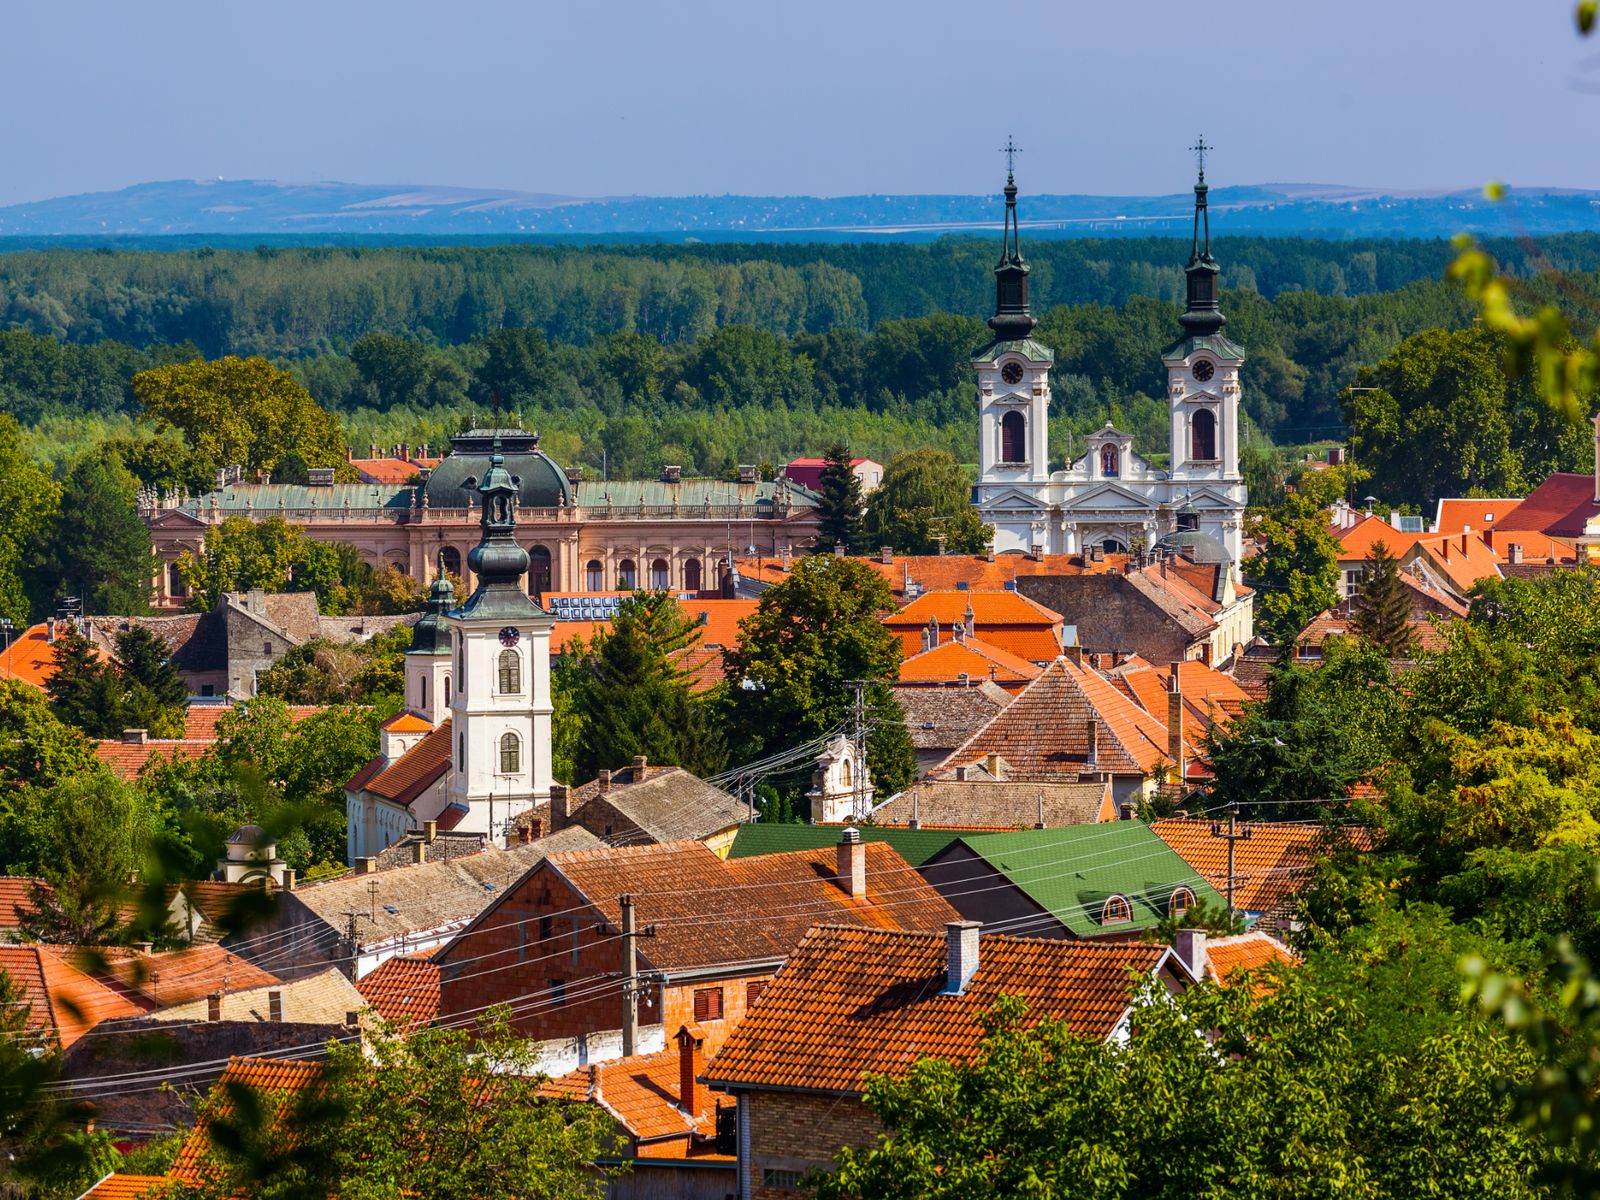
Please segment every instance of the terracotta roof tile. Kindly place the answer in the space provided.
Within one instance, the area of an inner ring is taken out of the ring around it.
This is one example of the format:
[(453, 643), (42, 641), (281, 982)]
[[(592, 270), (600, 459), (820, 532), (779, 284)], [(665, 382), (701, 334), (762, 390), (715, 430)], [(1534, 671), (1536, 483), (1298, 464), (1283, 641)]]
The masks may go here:
[(1020, 939), (998, 935), (981, 936), (979, 966), (961, 995), (947, 995), (947, 941), (943, 935), (822, 927), (810, 931), (705, 1071), (712, 1084), (860, 1093), (865, 1073), (902, 1073), (923, 1056), (970, 1061), (983, 1037), (979, 1018), (1001, 994), (1022, 997), (1032, 1013), (1064, 1018), (1075, 1032), (1100, 1039), (1111, 1035), (1130, 1005), (1130, 973), (1150, 975), (1171, 951), (1155, 944)]
[(661, 970), (674, 971), (732, 963), (782, 960), (810, 926), (823, 921), (892, 929), (935, 929), (958, 916), (948, 903), (887, 844), (866, 842), (866, 896), (853, 900), (837, 885), (835, 847), (724, 860), (696, 841), (642, 847), (608, 848), (549, 856), (548, 863), (613, 924), (620, 926), (619, 895), (633, 894), (639, 923), (657, 925), (657, 936), (641, 946), (640, 954)]
[(52, 946), (47, 949), (147, 1010), (190, 1002), (217, 992), (278, 985), (279, 978), (214, 943), (171, 951), (148, 954), (122, 948), (99, 948), (89, 952), (76, 947)]
[(386, 1021), (398, 1023), (431, 1022), (438, 1017), (440, 1004), (439, 969), (429, 953), (390, 958), (357, 982), (357, 990), (378, 1015)]
[(320, 1078), (322, 1067), (317, 1062), (276, 1059), (235, 1058), (230, 1060), (210, 1094), (210, 1099), (180, 1150), (171, 1170), (173, 1176), (183, 1181), (195, 1182), (204, 1171), (210, 1154), (209, 1122), (233, 1116), (233, 1106), (229, 1098), (229, 1085), (237, 1084), (280, 1098), (291, 1096), (313, 1086)]
[(49, 643), (47, 624), (37, 624), (13, 639), (11, 643), (0, 655), (0, 678), (15, 679), (42, 689), (53, 675), (55, 670), (54, 646)]
[(1109, 780), (1100, 782), (1016, 782), (940, 780), (926, 779), (873, 809), (870, 815), (875, 825), (906, 825), (915, 817), (921, 827), (958, 827), (970, 829), (1032, 829), (1041, 819), (1045, 828), (1113, 820), (1118, 816)]
[(1510, 512), (1495, 521), (1495, 528), (1503, 530), (1533, 530), (1555, 537), (1575, 538), (1581, 536), (1586, 522), (1600, 513), (1600, 503), (1595, 502), (1595, 480), (1590, 474), (1552, 474)]
[[(1254, 971), (1274, 963), (1299, 964), (1300, 958), (1281, 942), (1265, 932), (1252, 931), (1241, 935), (1208, 938), (1206, 943), (1207, 975), (1214, 982), (1227, 987), (1231, 978), (1241, 973)], [(1261, 984), (1256, 984), (1256, 990), (1261, 990)]]
[[(1245, 822), (1251, 838), (1235, 842), (1235, 904), (1244, 911), (1255, 913), (1266, 912), (1310, 882), (1313, 861), (1334, 844), (1331, 833), (1320, 825), (1262, 822)], [(1154, 821), (1150, 829), (1222, 893), (1226, 894), (1228, 873), (1227, 841), (1212, 836), (1210, 820), (1173, 818)], [(1346, 831), (1361, 849), (1370, 845), (1370, 834), (1364, 830)]]
[(94, 756), (120, 778), (130, 780), (139, 778), (145, 770), (161, 762), (190, 761), (201, 757), (215, 745), (215, 741), (197, 741), (149, 739), (140, 744), (119, 739), (106, 739), (94, 743)]
[[(640, 1157), (685, 1157), (698, 1148), (692, 1140), (714, 1138), (718, 1095), (703, 1086), (696, 1086), (694, 1120), (680, 1106), (680, 1049), (673, 1048), (658, 1053), (611, 1060), (579, 1068), (549, 1081), (540, 1091), (552, 1097), (597, 1103), (618, 1120), (632, 1137), (645, 1144), (638, 1147)], [(730, 1162), (734, 1159), (701, 1150), (692, 1157)]]
[(422, 464), (395, 457), (353, 458), (348, 460), (363, 482), (390, 485), (403, 485), (419, 474)]
[(403, 733), (420, 732), (424, 733), (431, 732), (434, 727), (431, 723), (408, 710), (403, 710), (382, 723), (380, 728), (390, 732)]
[[(989, 680), (1003, 685), (1025, 683), (1038, 677), (1042, 669), (1031, 661), (998, 646), (974, 637), (961, 641), (947, 640), (933, 648), (912, 653), (901, 662), (900, 683), (957, 683), (964, 674), (970, 682)], [(1056, 647), (1059, 643), (1052, 638), (1049, 644)]]
[(48, 888), (49, 886), (44, 880), (33, 877), (0, 876), (0, 929), (17, 929), (20, 925), (22, 911), (32, 907), (28, 894), (29, 884), (38, 883)]
[[(688, 599), (676, 598), (675, 602), (685, 618), (696, 623), (699, 640), (696, 647), (734, 648), (741, 644), (740, 623), (756, 612), (758, 601), (751, 599)], [(578, 638), (591, 645), (597, 632), (610, 629), (610, 621), (557, 621), (552, 634), (551, 650), (559, 654)], [(552, 593), (550, 599), (556, 596), (579, 595), (583, 593)]]
[(139, 1175), (116, 1173), (105, 1177), (81, 1196), (78, 1200), (153, 1200), (166, 1194), (166, 1190), (172, 1181), (168, 1176)]
[[(877, 556), (856, 559), (884, 578), (896, 596), (904, 596), (907, 577), (924, 591), (953, 591), (961, 583), (975, 591), (998, 591), (1020, 576), (1121, 573), (1130, 559), (1127, 555), (1107, 555), (1103, 561), (1087, 560), (1079, 555), (1047, 555), (1040, 557), (1004, 553), (991, 559), (983, 555), (893, 556), (887, 564)], [(738, 568), (744, 578), (767, 583), (780, 582), (786, 575), (779, 559), (739, 559)]]
[(725, 653), (723, 649), (715, 646), (698, 645), (675, 651), (670, 657), (677, 669), (687, 678), (691, 692), (696, 693), (707, 692), (725, 682)]
[(1424, 535), (1403, 533), (1377, 516), (1366, 516), (1346, 530), (1330, 530), (1330, 534), (1341, 545), (1340, 560), (1345, 561), (1367, 558), (1376, 542), (1382, 541), (1392, 555), (1399, 557)]
[(0, 968), (9, 976), (29, 1006), (26, 1028), (31, 1033), (53, 1041), (65, 1049), (100, 1022), (111, 1018), (143, 1015), (144, 1009), (72, 965), (55, 947), (28, 945), (24, 946), (0, 946)]
[[(368, 792), (399, 805), (407, 805), (434, 784), (451, 767), (453, 744), (451, 733), (451, 719), (447, 718), (444, 722), (383, 770), (367, 778), (362, 786)], [(360, 779), (366, 768), (354, 778)]]
[(1493, 528), (1524, 502), (1518, 498), (1440, 498), (1437, 503), (1434, 532), (1438, 534), (1456, 534), (1469, 531), (1478, 535)]
[(919, 751), (940, 751), (947, 753), (968, 740), (1011, 701), (1012, 694), (997, 684), (986, 682), (977, 686), (931, 686), (923, 684), (909, 685), (903, 682), (892, 686), (893, 695), (902, 708), (914, 748)]

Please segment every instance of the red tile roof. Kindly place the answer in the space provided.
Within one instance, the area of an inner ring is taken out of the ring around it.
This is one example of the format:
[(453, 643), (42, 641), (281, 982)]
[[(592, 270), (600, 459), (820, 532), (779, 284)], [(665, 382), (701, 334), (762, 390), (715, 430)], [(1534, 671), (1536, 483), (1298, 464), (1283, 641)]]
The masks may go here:
[[(191, 704), (186, 711), (184, 740), (216, 741), (218, 737), (217, 724), (225, 716), (233, 712), (241, 706), (229, 703)], [(296, 723), (324, 710), (320, 705), (288, 705), (287, 710), (292, 723)]]
[(1403, 533), (1376, 516), (1365, 516), (1349, 529), (1328, 531), (1342, 547), (1339, 557), (1341, 561), (1367, 558), (1375, 543), (1382, 541), (1390, 554), (1398, 558), (1424, 535)]
[[(1256, 971), (1273, 963), (1298, 964), (1300, 959), (1293, 951), (1269, 934), (1259, 931), (1252, 931), (1241, 935), (1208, 938), (1206, 943), (1207, 975), (1213, 981), (1227, 987), (1231, 979), (1241, 973)], [(1255, 990), (1261, 990), (1259, 982)]]
[(1415, 562), (1419, 556), (1424, 558), (1429, 566), (1441, 574), (1450, 586), (1460, 595), (1465, 595), (1479, 579), (1500, 578), (1499, 557), (1481, 538), (1468, 534), (1416, 538), (1407, 559)]
[(722, 648), (713, 646), (697, 645), (679, 650), (669, 656), (678, 670), (686, 677), (692, 692), (703, 693), (725, 682), (725, 654)]
[(1097, 1038), (1110, 1037), (1129, 1007), (1134, 977), (1152, 973), (1172, 951), (1157, 944), (1024, 939), (995, 935), (981, 936), (978, 968), (961, 995), (947, 995), (947, 943), (945, 935), (822, 927), (810, 931), (705, 1071), (711, 1084), (859, 1093), (866, 1073), (901, 1073), (924, 1056), (970, 1061), (983, 1037), (979, 1018), (1002, 994), (1022, 997), (1033, 1014), (1064, 1018), (1075, 1032)]
[(363, 482), (384, 485), (403, 485), (419, 474), (422, 463), (393, 457), (352, 459), (348, 460)]
[(315, 1084), (320, 1078), (322, 1066), (316, 1062), (275, 1059), (232, 1058), (211, 1091), (209, 1100), (175, 1160), (170, 1173), (178, 1179), (191, 1182), (199, 1180), (211, 1153), (209, 1122), (233, 1116), (234, 1107), (229, 1097), (229, 1086), (237, 1084), (280, 1098), (298, 1093)]
[(26, 1025), (28, 1031), (55, 1042), (66, 1049), (102, 1020), (141, 1015), (145, 1010), (115, 990), (100, 983), (71, 964), (56, 946), (27, 945), (23, 946), (0, 946), (0, 968), (9, 976), (29, 1006)]
[(632, 1137), (644, 1144), (637, 1147), (640, 1158), (688, 1157), (732, 1162), (732, 1156), (717, 1155), (712, 1148), (694, 1140), (714, 1138), (718, 1095), (703, 1086), (696, 1086), (694, 1120), (680, 1106), (680, 1049), (674, 1047), (660, 1053), (611, 1060), (582, 1067), (550, 1080), (541, 1090), (545, 1095), (597, 1104), (616, 1118)]
[(226, 992), (273, 986), (280, 979), (217, 944), (190, 946), (180, 950), (148, 954), (117, 948), (87, 951), (74, 947), (49, 946), (49, 950), (78, 968), (93, 973), (96, 979), (147, 1010), (190, 1002), (220, 991)]
[[(925, 591), (952, 591), (963, 583), (974, 591), (1000, 591), (1011, 581), (1023, 575), (1066, 575), (1122, 573), (1130, 559), (1127, 555), (1107, 555), (1102, 562), (1075, 555), (1047, 555), (1039, 557), (1004, 553), (991, 559), (984, 555), (893, 556), (887, 564), (878, 556), (856, 558), (884, 578), (896, 596), (904, 596), (907, 577)], [(786, 575), (779, 558), (739, 559), (738, 568), (744, 578), (770, 583), (782, 582)]]
[(172, 1181), (169, 1176), (138, 1175), (117, 1173), (106, 1176), (81, 1196), (78, 1200), (154, 1200), (165, 1195)]
[(447, 719), (393, 763), (385, 764), (381, 756), (369, 761), (360, 772), (345, 784), (345, 789), (352, 792), (363, 790), (398, 805), (408, 805), (437, 781), (451, 765), (453, 744), (451, 736), (451, 719)]
[(198, 759), (215, 745), (215, 741), (200, 741), (149, 739), (142, 743), (127, 742), (117, 738), (97, 741), (94, 746), (94, 756), (120, 778), (127, 780), (137, 779), (149, 767), (162, 761), (185, 761)]
[(429, 732), (434, 728), (431, 723), (407, 710), (398, 713), (381, 724), (380, 729), (396, 733)]
[(28, 894), (29, 885), (35, 883), (50, 887), (44, 880), (33, 877), (0, 876), (0, 929), (9, 930), (19, 928), (22, 912), (32, 907)]
[(429, 1023), (438, 1017), (440, 1003), (439, 968), (429, 953), (390, 958), (357, 982), (357, 989), (378, 1015), (387, 1021), (397, 1023)]
[(1513, 510), (1495, 522), (1496, 528), (1504, 530), (1532, 530), (1556, 537), (1574, 538), (1582, 535), (1586, 521), (1600, 513), (1600, 505), (1595, 502), (1595, 479), (1587, 474), (1552, 474)]
[(972, 682), (989, 680), (1002, 685), (1027, 683), (1042, 674), (1042, 667), (974, 636), (960, 641), (944, 641), (939, 646), (912, 654), (901, 662), (899, 683), (956, 683), (963, 674)]
[(1483, 533), (1497, 526), (1524, 501), (1514, 498), (1441, 498), (1437, 504), (1434, 532), (1438, 534), (1458, 534), (1462, 532)]
[[(47, 624), (37, 624), (16, 637), (0, 655), (0, 678), (15, 679), (42, 689), (53, 675), (55, 670), (54, 646), (48, 641)], [(97, 657), (103, 657), (98, 650), (92, 647)]]
[[(699, 647), (733, 648), (741, 644), (740, 623), (756, 611), (759, 601), (743, 599), (677, 599), (675, 603), (687, 620), (697, 623)], [(552, 633), (551, 649), (553, 653), (563, 652), (575, 641), (581, 639), (587, 644), (592, 644), (598, 631), (610, 629), (611, 621), (558, 621)], [(560, 595), (581, 595), (581, 593), (560, 593)]]
[[(1246, 822), (1241, 825), (1251, 833), (1249, 839), (1234, 842), (1235, 905), (1246, 912), (1268, 912), (1310, 882), (1313, 862), (1334, 844), (1333, 835), (1320, 825), (1264, 822)], [(1212, 823), (1207, 820), (1173, 818), (1153, 821), (1150, 829), (1220, 892), (1227, 893), (1228, 867), (1227, 841), (1212, 835)], [(1371, 846), (1368, 830), (1343, 830), (1361, 849)]]
[[(656, 924), (658, 933), (639, 950), (657, 968), (668, 971), (783, 959), (813, 923), (830, 922), (893, 929), (938, 929), (958, 916), (948, 903), (886, 843), (866, 843), (866, 896), (852, 899), (836, 882), (836, 847), (724, 860), (698, 842), (675, 842), (648, 846), (609, 848), (551, 855), (543, 869), (555, 869), (611, 923), (620, 927), (619, 895), (633, 894), (639, 924)], [(531, 874), (518, 887), (531, 886)]]
[(1060, 652), (1063, 617), (1014, 591), (930, 591), (884, 619), (884, 624), (900, 637), (904, 656), (910, 657), (923, 649), (923, 635), (933, 621), (938, 623), (940, 642), (954, 638), (953, 626), (972, 613), (972, 628), (979, 639), (1030, 662), (1047, 662)]

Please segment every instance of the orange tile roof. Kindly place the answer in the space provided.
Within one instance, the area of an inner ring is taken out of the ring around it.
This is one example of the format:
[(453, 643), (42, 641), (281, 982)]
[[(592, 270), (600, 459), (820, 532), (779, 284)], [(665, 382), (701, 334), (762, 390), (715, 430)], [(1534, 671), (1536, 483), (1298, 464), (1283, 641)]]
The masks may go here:
[(989, 680), (1002, 684), (1032, 681), (1042, 673), (1041, 667), (1004, 649), (975, 637), (959, 642), (950, 639), (929, 650), (914, 653), (902, 660), (899, 683), (955, 683), (964, 674), (971, 681)]
[(1403, 533), (1376, 516), (1366, 516), (1346, 530), (1329, 530), (1330, 534), (1341, 545), (1340, 560), (1365, 559), (1376, 542), (1382, 541), (1392, 556), (1399, 557), (1424, 535)]
[(1500, 558), (1509, 560), (1512, 546), (1518, 547), (1522, 562), (1577, 562), (1577, 551), (1575, 543), (1569, 539), (1556, 538), (1539, 531), (1490, 528), (1479, 535)]
[(982, 761), (990, 754), (999, 754), (1014, 777), (1077, 777), (1091, 768), (1088, 764), (1088, 724), (1091, 717), (1100, 720), (1097, 753), (1098, 769), (1120, 774), (1149, 774), (1167, 759), (1167, 732), (1164, 719), (1150, 714), (1104, 677), (1063, 657), (1057, 659), (1010, 704), (934, 769), (943, 776), (956, 767)]
[(38, 883), (48, 888), (50, 886), (44, 880), (33, 877), (0, 876), (0, 929), (17, 929), (20, 925), (22, 911), (32, 908), (28, 895), (29, 884)]
[(447, 719), (398, 759), (369, 775), (374, 765), (383, 763), (381, 757), (371, 761), (345, 785), (348, 790), (363, 790), (399, 805), (406, 805), (419, 796), (450, 767), (452, 758), (451, 718)]
[[(740, 623), (757, 610), (759, 601), (743, 599), (697, 599), (687, 600), (679, 598), (674, 601), (686, 619), (697, 624), (698, 646), (732, 648), (741, 645)], [(553, 653), (563, 652), (577, 639), (591, 645), (598, 631), (610, 629), (611, 621), (558, 621), (552, 633), (551, 649)], [(558, 593), (563, 596), (580, 596), (584, 593)]]
[(396, 714), (383, 723), (380, 728), (387, 731), (399, 733), (429, 732), (434, 728), (431, 723), (408, 710), (404, 710)]
[[(1241, 973), (1254, 971), (1274, 963), (1297, 965), (1300, 959), (1293, 951), (1269, 934), (1261, 931), (1251, 931), (1240, 935), (1208, 938), (1206, 943), (1207, 975), (1212, 981), (1227, 987), (1231, 978)], [(1258, 982), (1255, 991), (1263, 990)]]
[[(46, 623), (33, 626), (14, 638), (9, 646), (0, 654), (0, 678), (15, 679), (42, 689), (53, 675), (55, 670), (54, 648), (47, 638), (48, 631)], [(97, 648), (91, 647), (96, 657), (103, 657)]]
[(1435, 534), (1457, 534), (1467, 531), (1479, 534), (1491, 529), (1524, 502), (1519, 498), (1443, 498), (1438, 501), (1434, 529)]
[(670, 657), (679, 671), (688, 679), (690, 690), (696, 693), (703, 693), (725, 682), (725, 652), (719, 647), (698, 645), (684, 648), (673, 653)]
[(353, 458), (348, 461), (361, 477), (363, 482), (392, 485), (403, 485), (418, 474), (424, 463), (393, 457)]
[[(1319, 825), (1247, 821), (1241, 825), (1251, 833), (1249, 839), (1234, 842), (1235, 905), (1251, 913), (1267, 913), (1310, 881), (1313, 861), (1334, 844), (1332, 833)], [(1172, 818), (1153, 821), (1151, 829), (1221, 893), (1226, 894), (1228, 874), (1227, 841), (1212, 835), (1212, 822), (1198, 819)], [(1361, 849), (1371, 846), (1369, 831), (1346, 830), (1352, 841)]]
[(153, 1200), (164, 1195), (173, 1181), (169, 1176), (140, 1175), (116, 1173), (105, 1177), (81, 1196), (78, 1200)]
[[(1107, 555), (1103, 561), (1088, 560), (1078, 555), (1047, 555), (1040, 557), (1004, 553), (991, 559), (983, 555), (894, 556), (885, 564), (878, 555), (856, 558), (884, 578), (895, 595), (904, 595), (907, 576), (925, 591), (950, 591), (963, 584), (976, 591), (1000, 591), (1012, 580), (1024, 575), (1065, 575), (1121, 573), (1130, 559), (1127, 555)], [(779, 582), (786, 577), (780, 558), (740, 559), (737, 566), (743, 578), (772, 583)]]
[(1029, 662), (1047, 662), (1060, 653), (1062, 617), (1015, 591), (930, 591), (884, 619), (884, 624), (900, 637), (905, 657), (921, 652), (923, 635), (933, 621), (938, 623), (940, 640), (953, 640), (953, 625), (965, 620), (968, 611), (972, 612), (972, 627), (977, 637)]
[(357, 982), (357, 990), (383, 1020), (396, 1023), (431, 1022), (437, 1018), (440, 1006), (439, 969), (429, 953), (390, 958)]
[[(184, 740), (213, 742), (218, 740), (217, 724), (225, 716), (235, 711), (240, 706), (230, 703), (190, 704), (186, 711)], [(323, 711), (322, 705), (289, 705), (287, 710), (292, 723), (297, 723), (314, 714)]]
[(150, 739), (142, 743), (125, 742), (119, 738), (97, 741), (94, 745), (94, 756), (120, 778), (127, 780), (137, 779), (150, 766), (163, 761), (187, 761), (200, 758), (215, 745), (215, 741), (201, 741)]
[(564, 653), (576, 642), (581, 640), (586, 646), (592, 645), (596, 632), (600, 630), (609, 630), (611, 622), (607, 621), (556, 621), (551, 636), (551, 652), (555, 654)]
[(638, 1147), (640, 1157), (691, 1157), (732, 1162), (734, 1158), (696, 1149), (693, 1138), (714, 1138), (718, 1095), (701, 1085), (695, 1088), (695, 1112), (693, 1121), (680, 1105), (680, 1050), (675, 1047), (662, 1052), (612, 1060), (581, 1067), (549, 1081), (541, 1090), (547, 1096), (596, 1103), (617, 1119), (632, 1137), (645, 1144)]
[(1441, 572), (1456, 591), (1464, 596), (1479, 579), (1501, 577), (1499, 555), (1478, 537), (1468, 534), (1418, 538), (1412, 545), (1415, 552), (1426, 555), (1429, 563)]
[(23, 946), (0, 946), (0, 969), (7, 973), (29, 1006), (26, 1025), (29, 1032), (56, 1041), (64, 1050), (103, 1020), (142, 1015), (145, 1009), (76, 968), (54, 947), (27, 945)]
[(218, 991), (226, 992), (271, 986), (280, 982), (278, 978), (217, 944), (205, 944), (167, 952), (145, 954), (117, 947), (87, 951), (77, 947), (51, 946), (49, 950), (147, 1010), (195, 1001)]
[[(612, 924), (620, 926), (619, 895), (633, 894), (638, 922), (657, 924), (657, 936), (640, 946), (640, 954), (658, 968), (668, 971), (783, 959), (813, 923), (830, 922), (894, 929), (937, 929), (959, 916), (939, 894), (886, 843), (866, 843), (866, 896), (852, 899), (835, 883), (835, 847), (724, 860), (696, 841), (562, 853), (548, 857), (545, 868), (556, 870)], [(530, 886), (531, 874), (517, 888)]]
[(315, 1084), (320, 1078), (322, 1067), (318, 1062), (257, 1058), (232, 1058), (213, 1087), (208, 1101), (180, 1150), (171, 1170), (173, 1177), (192, 1183), (200, 1178), (211, 1152), (209, 1122), (233, 1116), (234, 1107), (229, 1097), (229, 1085), (240, 1085), (280, 1098), (300, 1092)]
[[(1179, 683), (1185, 701), (1186, 721), (1186, 742), (1200, 743), (1199, 731), (1215, 726), (1224, 726), (1242, 711), (1250, 697), (1236, 680), (1198, 660), (1185, 660), (1179, 664)], [(1168, 711), (1168, 692), (1172, 669), (1170, 665), (1158, 668), (1142, 662), (1138, 664), (1126, 664), (1111, 673), (1114, 682), (1125, 691), (1144, 709), (1165, 725)]]
[(1129, 1008), (1134, 976), (1151, 974), (1172, 951), (1152, 943), (1067, 941), (981, 935), (978, 968), (961, 995), (942, 995), (947, 981), (947, 943), (944, 935), (820, 927), (810, 931), (706, 1070), (706, 1079), (716, 1085), (803, 1089), (860, 1094), (865, 1073), (901, 1073), (924, 1056), (966, 1061), (976, 1054), (983, 1034), (979, 1017), (1002, 995), (1020, 996), (1034, 1015), (1061, 1017), (1080, 1035), (1108, 1038)]
[(1558, 473), (1548, 477), (1517, 507), (1495, 522), (1496, 528), (1514, 530), (1537, 530), (1553, 537), (1580, 537), (1587, 521), (1600, 513), (1600, 503), (1595, 500), (1595, 480), (1590, 474)]

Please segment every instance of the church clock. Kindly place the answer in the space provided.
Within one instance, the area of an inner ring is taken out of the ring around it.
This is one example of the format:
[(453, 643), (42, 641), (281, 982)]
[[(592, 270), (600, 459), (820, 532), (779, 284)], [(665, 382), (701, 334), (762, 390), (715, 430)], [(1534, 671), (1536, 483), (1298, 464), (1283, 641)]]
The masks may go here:
[(1010, 385), (1020, 384), (1024, 374), (1023, 366), (1015, 361), (1009, 361), (1003, 365), (1001, 372), (1002, 381)]
[(1206, 359), (1198, 359), (1192, 369), (1193, 376), (1198, 381), (1203, 383), (1209, 381), (1213, 378), (1215, 369), (1213, 363)]
[(516, 627), (506, 626), (499, 631), (498, 639), (501, 645), (508, 648), (516, 647), (520, 640), (520, 632)]

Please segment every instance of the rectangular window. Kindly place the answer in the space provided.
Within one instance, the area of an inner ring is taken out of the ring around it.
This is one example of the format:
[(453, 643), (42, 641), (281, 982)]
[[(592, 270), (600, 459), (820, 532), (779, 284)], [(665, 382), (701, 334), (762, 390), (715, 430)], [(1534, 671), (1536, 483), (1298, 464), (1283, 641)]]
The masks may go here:
[(721, 1019), (723, 1015), (723, 989), (719, 987), (695, 990), (693, 994), (693, 1013), (696, 1022)]
[(755, 981), (747, 984), (747, 991), (746, 1004), (748, 1008), (754, 1005), (763, 993), (768, 981)]
[(769, 1188), (800, 1189), (803, 1172), (795, 1170), (764, 1168), (762, 1172), (762, 1186)]
[(566, 1002), (566, 981), (562, 979), (550, 979), (549, 983), (550, 999), (553, 1006), (564, 1006)]
[(270, 657), (273, 652), (273, 647), (272, 642), (269, 640), (263, 642), (263, 654)]

